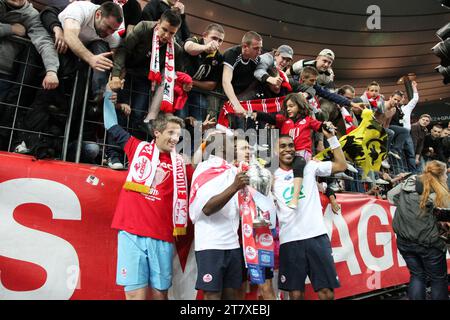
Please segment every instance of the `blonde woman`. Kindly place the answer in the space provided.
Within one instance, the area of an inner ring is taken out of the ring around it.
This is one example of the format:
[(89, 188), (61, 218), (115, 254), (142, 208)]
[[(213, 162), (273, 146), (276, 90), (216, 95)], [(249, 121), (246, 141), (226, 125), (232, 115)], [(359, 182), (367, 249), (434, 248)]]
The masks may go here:
[(449, 195), (447, 183), (447, 168), (445, 164), (439, 161), (431, 161), (426, 164), (422, 175), (413, 175), (387, 193), (389, 201), (398, 207), (393, 220), (393, 228), (397, 236), (397, 246), (406, 263), (410, 273), (410, 282), (408, 292), (409, 300), (422, 300), (426, 298), (426, 282), (428, 278), (431, 282), (431, 299), (436, 300), (448, 300), (446, 251), (447, 249), (445, 241), (439, 237), (440, 231), (440, 224), (432, 214), (433, 207), (449, 208)]

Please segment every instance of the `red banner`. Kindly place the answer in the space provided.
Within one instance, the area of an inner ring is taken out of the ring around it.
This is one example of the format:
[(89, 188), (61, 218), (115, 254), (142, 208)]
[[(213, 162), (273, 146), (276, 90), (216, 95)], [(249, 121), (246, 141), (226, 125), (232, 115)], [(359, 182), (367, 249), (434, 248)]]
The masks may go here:
[[(124, 299), (123, 289), (115, 284), (117, 232), (110, 228), (113, 212), (126, 175), (125, 171), (119, 172), (95, 166), (79, 165), (57, 161), (36, 161), (27, 156), (0, 152), (0, 300), (9, 299)], [(325, 211), (324, 216), (330, 235), (341, 287), (335, 293), (338, 299), (408, 282), (409, 274), (397, 250), (391, 225), (394, 208), (384, 201), (360, 194), (338, 194), (338, 200), (342, 206), (342, 215), (334, 215), (324, 201)], [(168, 294), (171, 299), (194, 299), (198, 296), (195, 288), (196, 266), (193, 251), (193, 227), (189, 225), (187, 236), (179, 237), (174, 265), (173, 286)], [(307, 285), (307, 298), (317, 297)], [(256, 297), (251, 293), (247, 297)]]

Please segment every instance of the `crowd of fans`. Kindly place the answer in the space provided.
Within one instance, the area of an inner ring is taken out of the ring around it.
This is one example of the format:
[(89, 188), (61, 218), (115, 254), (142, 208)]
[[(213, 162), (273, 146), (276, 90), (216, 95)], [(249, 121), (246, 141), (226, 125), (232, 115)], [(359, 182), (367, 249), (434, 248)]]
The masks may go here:
[[(363, 108), (370, 108), (388, 134), (388, 156), (383, 162), (381, 172), (369, 175), (365, 180), (380, 185), (394, 183), (407, 173), (418, 173), (426, 161), (436, 159), (448, 163), (450, 127), (438, 122), (430, 128), (431, 117), (423, 113), (417, 122), (411, 124), (411, 114), (419, 99), (417, 83), (412, 83), (413, 95), (409, 97), (399, 89), (384, 97), (381, 85), (373, 81), (359, 98), (351, 84), (335, 89), (332, 65), (336, 57), (331, 49), (321, 49), (316, 59), (294, 61), (294, 50), (285, 43), (270, 52), (262, 53), (263, 39), (257, 32), (251, 31), (245, 33), (240, 44), (220, 52), (226, 34), (223, 27), (215, 23), (209, 25), (202, 35), (191, 36), (184, 13), (184, 5), (179, 1), (118, 1), (114, 3), (102, 1), (60, 1), (54, 6), (41, 8), (40, 13), (27, 1), (3, 0), (1, 4), (2, 41), (0, 47), (3, 59), (0, 68), (0, 97), (2, 104), (0, 138), (2, 150), (31, 153), (39, 157), (59, 157), (61, 153), (61, 137), (65, 132), (71, 94), (75, 94), (67, 158), (74, 161), (80, 127), (83, 91), (73, 88), (72, 82), (76, 71), (88, 65), (93, 71), (90, 81), (88, 101), (82, 133), (81, 162), (102, 164), (105, 160), (112, 169), (123, 169), (127, 160), (108, 135), (105, 140), (101, 124), (101, 100), (109, 76), (112, 80), (112, 87), (121, 125), (142, 138), (150, 138), (152, 130), (152, 122), (160, 112), (170, 112), (185, 119), (191, 131), (195, 120), (210, 122), (218, 118), (222, 103), (228, 99), (234, 111), (228, 115), (230, 127), (243, 129), (273, 127), (266, 119), (254, 122), (242, 105), (242, 101), (283, 97), (291, 92), (302, 93), (308, 102), (308, 114), (319, 121), (330, 120), (338, 129), (338, 135), (346, 134), (358, 125)], [(162, 74), (167, 71), (165, 63), (166, 51), (172, 42), (175, 74), (173, 106), (160, 110), (164, 95), (164, 86), (152, 87), (150, 54), (156, 45), (159, 49), (159, 68)], [(350, 179), (359, 178), (356, 169), (353, 176), (349, 171), (340, 175), (342, 179), (330, 183), (334, 190), (362, 191), (351, 187)], [(12, 35), (29, 38), (34, 47), (24, 58), (24, 44), (12, 39)], [(313, 135), (313, 151), (316, 153), (324, 149), (323, 138), (319, 132)], [(212, 91), (226, 94), (224, 100), (211, 95)], [(14, 121), (16, 130), (13, 135), (8, 129)], [(106, 144), (105, 153), (100, 152), (102, 141)], [(14, 104), (30, 108), (15, 110)], [(159, 42), (155, 45), (153, 36), (156, 32)]]

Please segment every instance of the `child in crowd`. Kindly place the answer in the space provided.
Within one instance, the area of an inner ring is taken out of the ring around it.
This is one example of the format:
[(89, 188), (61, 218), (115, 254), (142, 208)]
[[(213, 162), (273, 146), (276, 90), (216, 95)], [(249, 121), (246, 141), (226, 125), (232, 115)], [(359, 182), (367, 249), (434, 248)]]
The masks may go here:
[(311, 114), (311, 109), (303, 94), (295, 93), (291, 93), (286, 96), (283, 102), (283, 114), (278, 114), (275, 116), (261, 112), (255, 112), (253, 115), (257, 121), (265, 121), (269, 123), (274, 124), (280, 129), (280, 134), (287, 134), (293, 137), (295, 146), (296, 154), (293, 167), (294, 177), (294, 185), (293, 196), (288, 206), (293, 209), (297, 209), (303, 178), (303, 170), (307, 161), (311, 160), (312, 156), (312, 144), (311, 129), (317, 132), (322, 128), (323, 123), (313, 118)]

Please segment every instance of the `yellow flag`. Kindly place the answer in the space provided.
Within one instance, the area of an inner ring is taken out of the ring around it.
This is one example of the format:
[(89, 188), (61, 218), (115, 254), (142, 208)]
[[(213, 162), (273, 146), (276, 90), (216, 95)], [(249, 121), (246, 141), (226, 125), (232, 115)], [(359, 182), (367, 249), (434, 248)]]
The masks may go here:
[[(369, 171), (380, 171), (381, 162), (386, 158), (387, 144), (387, 133), (379, 122), (376, 121), (371, 110), (365, 109), (362, 113), (362, 120), (359, 126), (348, 134), (340, 138), (339, 141), (347, 160), (352, 161), (358, 166), (363, 169), (363, 176), (366, 177)], [(317, 154), (315, 158), (319, 160), (332, 160), (332, 151), (328, 148)]]

